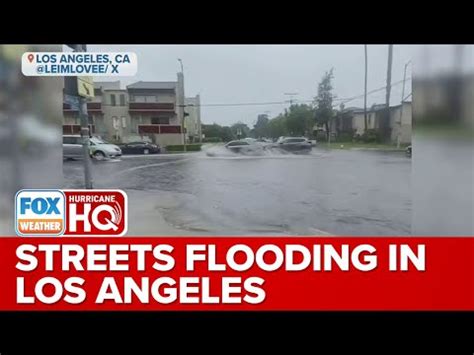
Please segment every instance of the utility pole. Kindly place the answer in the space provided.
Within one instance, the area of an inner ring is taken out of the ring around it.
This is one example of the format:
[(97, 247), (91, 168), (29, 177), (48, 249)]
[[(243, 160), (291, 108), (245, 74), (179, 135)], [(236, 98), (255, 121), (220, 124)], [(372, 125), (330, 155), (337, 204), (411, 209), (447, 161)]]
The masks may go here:
[(180, 64), (181, 71), (178, 75), (178, 88), (180, 101), (178, 107), (180, 108), (181, 118), (182, 120), (181, 125), (183, 144), (183, 149), (185, 153), (187, 151), (186, 140), (186, 130), (185, 119), (186, 113), (184, 110), (185, 106), (184, 85), (184, 69), (182, 59), (179, 58), (177, 59)]
[(390, 104), (391, 82), (392, 63), (393, 53), (393, 46), (391, 43), (388, 48), (388, 54), (387, 75), (386, 97), (386, 111), (384, 123), (382, 131), (383, 133), (384, 138), (386, 138), (386, 133), (387, 135), (389, 125), (390, 117)]
[[(93, 187), (91, 172), (90, 145), (90, 134), (88, 118), (87, 104), (87, 100), (85, 97), (77, 96), (78, 104), (78, 108), (81, 127), (80, 134), (81, 134), (83, 151), (84, 170), (85, 188), (88, 189), (92, 189)], [(87, 45), (67, 45), (71, 48), (76, 52), (87, 52)], [(78, 78), (76, 77), (72, 77), (77, 83)]]
[(200, 98), (200, 94), (198, 94), (197, 97), (197, 106), (195, 110), (196, 110), (197, 118), (198, 129), (199, 139), (199, 143), (202, 143), (202, 135), (201, 116), (201, 107)]
[(401, 148), (400, 147), (400, 138), (402, 122), (403, 111), (405, 96), (404, 98), (405, 90), (406, 74), (408, 65), (412, 62), (410, 61), (408, 61), (405, 65), (404, 70), (403, 85), (402, 89), (401, 102), (400, 115), (399, 122), (400, 126), (400, 130), (397, 136), (397, 149)]
[(366, 132), (368, 128), (367, 115), (367, 90), (368, 70), (368, 60), (367, 45), (364, 45), (365, 59), (365, 70), (364, 89), (364, 124), (365, 132)]
[(283, 95), (290, 96), (290, 98), (288, 102), (290, 103), (290, 107), (292, 106), (294, 101), (297, 101), (293, 99), (293, 97), (298, 95), (300, 93), (284, 93), (285, 94)]

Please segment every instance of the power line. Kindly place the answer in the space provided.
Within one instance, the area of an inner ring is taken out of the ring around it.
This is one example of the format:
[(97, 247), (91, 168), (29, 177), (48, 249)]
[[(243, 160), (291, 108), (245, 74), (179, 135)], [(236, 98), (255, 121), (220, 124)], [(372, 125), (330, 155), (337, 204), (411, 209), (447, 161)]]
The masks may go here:
[[(195, 105), (187, 105), (185, 106), (204, 107), (225, 107), (248, 106), (253, 106), (276, 105), (284, 105), (288, 104), (288, 100), (284, 101), (280, 101), (258, 102), (234, 103), (214, 103)], [(345, 103), (364, 97), (364, 94), (358, 95), (346, 98), (334, 98), (333, 101)], [(388, 87), (385, 85), (381, 87), (372, 90), (367, 93), (368, 95), (384, 90)], [(293, 100), (301, 103), (310, 103), (314, 102), (314, 99), (310, 99), (308, 100)], [(403, 83), (403, 79), (399, 81), (395, 82), (390, 85), (392, 87)], [(407, 78), (406, 81), (411, 80), (411, 78)]]
[(221, 103), (211, 104), (191, 105), (186, 105), (188, 106), (192, 106), (197, 107), (195, 106), (206, 107), (217, 107), (238, 106), (248, 106), (267, 105), (286, 104), (289, 102), (287, 101), (274, 101), (272, 102), (260, 102), (240, 103)]

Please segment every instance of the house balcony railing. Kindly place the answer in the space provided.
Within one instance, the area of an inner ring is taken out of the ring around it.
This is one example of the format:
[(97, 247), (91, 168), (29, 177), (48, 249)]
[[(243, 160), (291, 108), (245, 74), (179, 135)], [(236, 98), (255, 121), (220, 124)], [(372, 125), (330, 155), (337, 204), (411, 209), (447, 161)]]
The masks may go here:
[(142, 113), (151, 112), (149, 113), (161, 112), (174, 113), (175, 111), (175, 107), (174, 103), (142, 103), (130, 102), (129, 105), (129, 112), (138, 112)]
[[(102, 104), (99, 102), (89, 102), (88, 101), (87, 106), (88, 113), (102, 113)], [(68, 112), (78, 112), (78, 110), (74, 108), (70, 108), (72, 107), (68, 104), (66, 103), (63, 103), (63, 112), (67, 113)]]
[[(77, 124), (64, 124), (63, 127), (63, 134), (66, 135), (75, 135), (80, 134), (81, 128), (81, 126)], [(89, 124), (89, 129), (91, 134), (94, 134), (95, 132), (95, 125), (93, 125)]]
[(151, 124), (148, 124), (144, 125), (138, 125), (138, 133), (141, 134), (180, 134), (181, 132), (181, 126), (179, 125), (167, 125)]

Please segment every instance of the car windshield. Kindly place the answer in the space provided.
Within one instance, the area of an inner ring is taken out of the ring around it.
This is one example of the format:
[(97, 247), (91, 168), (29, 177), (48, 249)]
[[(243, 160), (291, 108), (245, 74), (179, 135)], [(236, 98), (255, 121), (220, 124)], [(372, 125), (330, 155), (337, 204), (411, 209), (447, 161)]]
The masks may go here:
[(234, 146), (249, 145), (249, 143), (245, 141), (234, 141), (229, 143), (228, 142), (228, 146)]
[(299, 143), (307, 141), (305, 140), (307, 139), (297, 138), (292, 138), (294, 139), (290, 139), (286, 140), (286, 142), (291, 143)]

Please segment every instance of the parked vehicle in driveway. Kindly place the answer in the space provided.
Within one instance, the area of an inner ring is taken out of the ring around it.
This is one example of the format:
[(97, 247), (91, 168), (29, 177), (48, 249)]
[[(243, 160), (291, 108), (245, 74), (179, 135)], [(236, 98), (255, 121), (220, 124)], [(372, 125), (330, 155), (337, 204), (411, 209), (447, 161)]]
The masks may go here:
[(93, 137), (89, 139), (90, 143), (90, 153), (93, 158), (97, 160), (110, 159), (117, 158), (121, 157), (122, 153), (121, 149), (117, 145), (109, 143), (97, 137)]
[(312, 148), (312, 144), (307, 138), (301, 137), (281, 137), (277, 142), (271, 146), (271, 149), (276, 149), (294, 153), (303, 153), (310, 152)]
[(234, 140), (236, 141), (231, 141), (226, 144), (225, 148), (235, 153), (246, 154), (257, 154), (262, 152), (264, 148), (260, 145), (255, 143), (252, 143), (246, 140)]
[(161, 149), (159, 145), (154, 144), (147, 142), (131, 142), (124, 144), (120, 145), (121, 151), (122, 149), (122, 154), (157, 154), (161, 152)]
[[(91, 137), (89, 140), (90, 144), (89, 148), (89, 152), (91, 157), (97, 160), (101, 160), (115, 158), (121, 157), (122, 153), (121, 149), (117, 146), (113, 144), (108, 143), (97, 137)], [(64, 159), (79, 159), (83, 157), (82, 148), (82, 139), (80, 135), (63, 135), (63, 155)]]
[(82, 148), (82, 139), (80, 135), (63, 135), (63, 158), (66, 159), (79, 159), (83, 157)]

